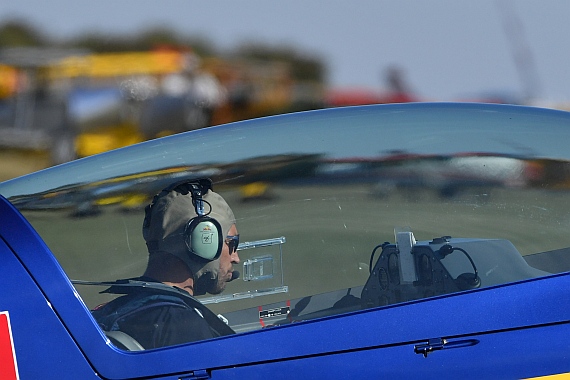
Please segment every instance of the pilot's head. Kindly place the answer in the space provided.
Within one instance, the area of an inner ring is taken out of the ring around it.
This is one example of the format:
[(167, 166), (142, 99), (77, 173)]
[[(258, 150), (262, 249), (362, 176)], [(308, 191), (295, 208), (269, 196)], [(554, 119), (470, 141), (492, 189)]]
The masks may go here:
[(199, 295), (207, 293), (217, 294), (224, 290), (226, 283), (232, 279), (233, 269), (233, 263), (239, 263), (239, 258), (236, 250), (239, 238), (234, 215), (230, 207), (220, 195), (210, 190), (201, 195), (203, 202), (204, 215), (199, 216), (190, 184), (184, 184), (170, 189), (164, 190), (154, 198), (153, 203), (147, 207), (145, 219), (143, 226), (143, 235), (149, 251), (149, 266), (154, 257), (163, 257), (167, 254), (172, 255), (184, 262), (190, 271), (194, 281), (193, 288), (193, 295)]

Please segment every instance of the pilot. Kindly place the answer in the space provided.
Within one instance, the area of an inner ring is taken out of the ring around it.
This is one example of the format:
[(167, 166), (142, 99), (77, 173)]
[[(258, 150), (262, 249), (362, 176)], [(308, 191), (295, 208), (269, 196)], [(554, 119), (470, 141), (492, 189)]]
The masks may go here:
[(167, 346), (232, 334), (233, 330), (223, 322), (193, 296), (206, 294), (219, 294), (224, 290), (227, 283), (239, 276), (239, 272), (233, 270), (233, 264), (239, 264), (237, 249), (239, 237), (232, 210), (221, 196), (211, 190), (211, 183), (204, 182), (178, 184), (162, 191), (146, 209), (143, 233), (149, 252), (148, 264), (143, 276), (135, 279), (121, 281), (104, 292), (126, 294), (92, 311), (94, 316), (104, 331), (119, 331), (134, 339), (145, 349)]

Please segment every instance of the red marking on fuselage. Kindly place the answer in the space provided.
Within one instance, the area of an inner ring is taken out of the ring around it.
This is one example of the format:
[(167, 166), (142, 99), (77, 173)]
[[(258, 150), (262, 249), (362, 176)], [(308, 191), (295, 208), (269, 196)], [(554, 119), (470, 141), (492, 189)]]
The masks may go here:
[(16, 360), (15, 352), (12, 337), (10, 322), (8, 312), (0, 312), (0, 379), (13, 380), (19, 379)]

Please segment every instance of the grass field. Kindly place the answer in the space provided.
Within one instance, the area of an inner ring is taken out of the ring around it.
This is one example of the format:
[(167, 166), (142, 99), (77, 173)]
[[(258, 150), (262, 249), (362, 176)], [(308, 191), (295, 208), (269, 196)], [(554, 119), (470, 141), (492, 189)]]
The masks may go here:
[(4, 181), (27, 174), (46, 168), (50, 165), (50, 160), (48, 152), (41, 152), (27, 151), (4, 149), (0, 149), (0, 182)]

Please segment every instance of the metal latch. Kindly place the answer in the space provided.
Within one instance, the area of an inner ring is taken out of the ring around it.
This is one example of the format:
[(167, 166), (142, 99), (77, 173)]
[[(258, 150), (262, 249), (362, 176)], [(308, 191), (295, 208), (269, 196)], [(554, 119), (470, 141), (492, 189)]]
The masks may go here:
[(430, 352), (438, 350), (442, 350), (447, 342), (445, 339), (439, 338), (433, 338), (428, 340), (425, 344), (421, 344), (414, 346), (414, 352), (417, 354), (422, 354), (425, 358)]
[(210, 379), (211, 377), (207, 370), (197, 370), (190, 373), (190, 374), (179, 378), (179, 380), (199, 380)]

